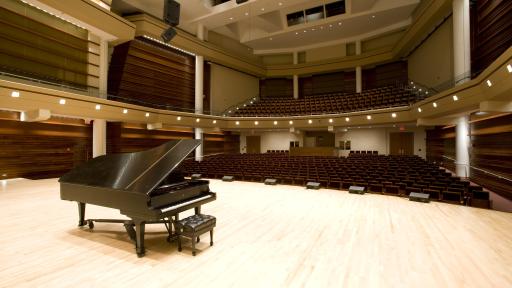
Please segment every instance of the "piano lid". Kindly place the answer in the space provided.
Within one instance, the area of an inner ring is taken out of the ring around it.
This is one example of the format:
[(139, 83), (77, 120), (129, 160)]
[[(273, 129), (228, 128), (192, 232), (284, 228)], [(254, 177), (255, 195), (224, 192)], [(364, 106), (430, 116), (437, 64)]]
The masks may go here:
[(132, 191), (149, 194), (155, 188), (197, 147), (201, 144), (201, 140), (188, 139), (180, 140), (170, 141), (159, 146), (145, 151), (131, 153), (113, 154), (105, 155), (94, 158), (76, 167), (61, 177), (59, 182), (109, 188)]

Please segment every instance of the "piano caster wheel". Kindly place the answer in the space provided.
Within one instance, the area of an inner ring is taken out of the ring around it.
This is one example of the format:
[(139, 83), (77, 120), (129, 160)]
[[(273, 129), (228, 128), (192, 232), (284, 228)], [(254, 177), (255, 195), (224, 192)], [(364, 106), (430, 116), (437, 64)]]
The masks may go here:
[(210, 246), (213, 246), (213, 242), (210, 242)]
[(196, 252), (194, 250), (192, 253), (193, 256), (196, 256)]
[(144, 253), (137, 253), (137, 257), (140, 258), (141, 258), (146, 254)]
[(88, 222), (88, 226), (91, 230), (92, 229), (94, 228), (94, 224), (93, 221), (89, 220)]
[(179, 249), (178, 247), (178, 252), (181, 252), (182, 250), (181, 246)]

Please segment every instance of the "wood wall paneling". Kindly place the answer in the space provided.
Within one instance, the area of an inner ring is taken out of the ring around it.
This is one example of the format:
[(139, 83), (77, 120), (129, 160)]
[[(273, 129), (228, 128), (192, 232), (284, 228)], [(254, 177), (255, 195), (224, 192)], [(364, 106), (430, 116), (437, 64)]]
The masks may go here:
[(115, 100), (143, 105), (149, 107), (193, 111), (195, 104), (195, 61), (193, 56), (178, 51), (163, 45), (140, 38), (115, 47), (109, 72), (109, 94), (118, 97), (110, 97)]
[(283, 78), (269, 78), (265, 79), (260, 79), (260, 98), (293, 98), (293, 79)]
[(506, 50), (512, 45), (512, 1), (506, 0), (476, 0), (471, 6), (471, 58), (471, 68), (472, 76), (475, 77), (486, 68), (502, 54)]
[(15, 120), (0, 120), (0, 179), (22, 178), (37, 179), (59, 177), (75, 166), (91, 158), (92, 154), (92, 127), (78, 120), (52, 118), (45, 122), (22, 122)]
[(363, 69), (362, 73), (363, 83), (363, 89), (372, 89), (380, 87), (397, 85), (395, 84), (400, 83), (407, 83), (408, 75), (407, 65), (407, 61), (397, 61), (395, 62), (379, 65), (373, 68)]

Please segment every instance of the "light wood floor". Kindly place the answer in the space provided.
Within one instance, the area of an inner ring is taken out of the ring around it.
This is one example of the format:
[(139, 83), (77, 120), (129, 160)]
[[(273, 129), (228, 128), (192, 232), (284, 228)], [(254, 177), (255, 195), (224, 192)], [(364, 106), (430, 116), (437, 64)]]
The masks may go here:
[[(439, 203), (422, 204), (391, 196), (373, 195), (353, 195), (346, 192), (322, 189), (317, 191), (291, 186), (266, 186), (262, 184), (237, 182), (227, 183), (213, 180), (209, 187), (218, 193), (218, 200), (203, 206), (203, 212), (218, 217), (214, 246), (208, 249), (208, 238), (205, 234), (200, 247), (205, 249), (194, 258), (188, 249), (181, 253), (177, 252), (176, 245), (165, 242), (166, 235), (162, 226), (149, 225), (146, 240), (147, 252), (144, 258), (136, 258), (133, 246), (121, 225), (98, 223), (93, 231), (76, 227), (77, 219), (76, 203), (59, 200), (59, 186), (55, 179), (38, 181), (20, 180), (0, 186), (0, 287), (271, 287), (512, 287), (512, 214)], [(117, 211), (88, 205), (86, 210), (89, 217), (121, 217)]]

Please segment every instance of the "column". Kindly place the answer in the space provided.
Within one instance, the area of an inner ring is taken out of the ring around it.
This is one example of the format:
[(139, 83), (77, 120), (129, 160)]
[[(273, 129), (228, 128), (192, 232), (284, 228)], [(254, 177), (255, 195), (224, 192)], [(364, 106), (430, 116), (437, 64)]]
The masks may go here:
[[(105, 99), (107, 98), (108, 68), (108, 41), (102, 39), (100, 40), (99, 55), (99, 97)], [(106, 154), (106, 120), (102, 119), (93, 119), (92, 154), (93, 158), (99, 156)]]
[[(200, 55), (196, 55), (195, 60), (195, 114), (203, 114), (203, 104), (204, 66), (204, 57)], [(195, 153), (195, 161), (202, 161), (203, 155), (203, 145), (201, 144), (196, 148)], [(202, 41), (204, 41), (205, 30), (203, 25), (199, 23), (197, 29), (197, 38)], [(199, 140), (203, 140), (203, 129), (199, 127), (194, 128), (195, 139)]]
[[(360, 66), (356, 66), (356, 93), (361, 93), (362, 91), (362, 67)], [(361, 53), (361, 42), (359, 39), (355, 44), (356, 55), (360, 55)]]
[(469, 161), (469, 147), (470, 143), (469, 130), (469, 116), (462, 116), (457, 119), (456, 132), (456, 163), (455, 161), (456, 169), (456, 175), (465, 178), (470, 176)]
[(456, 85), (466, 82), (470, 79), (471, 66), (470, 41), (470, 11), (469, 0), (453, 0), (452, 4), (453, 12), (453, 34), (454, 78)]
[[(293, 75), (293, 97), (294, 99), (298, 99), (299, 97), (299, 79), (297, 74)], [(296, 51), (294, 52), (293, 53), (293, 64), (296, 65), (298, 64), (298, 52)]]

